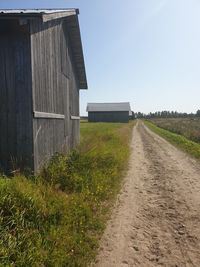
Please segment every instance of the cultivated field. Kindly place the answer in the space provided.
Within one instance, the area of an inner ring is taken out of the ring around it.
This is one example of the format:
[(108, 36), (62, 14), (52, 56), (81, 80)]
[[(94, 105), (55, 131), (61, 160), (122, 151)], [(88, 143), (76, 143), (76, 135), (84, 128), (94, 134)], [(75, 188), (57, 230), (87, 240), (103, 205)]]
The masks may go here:
[(166, 129), (175, 133), (180, 134), (193, 141), (200, 143), (200, 118), (164, 118), (160, 119), (152, 119), (151, 121), (160, 127)]

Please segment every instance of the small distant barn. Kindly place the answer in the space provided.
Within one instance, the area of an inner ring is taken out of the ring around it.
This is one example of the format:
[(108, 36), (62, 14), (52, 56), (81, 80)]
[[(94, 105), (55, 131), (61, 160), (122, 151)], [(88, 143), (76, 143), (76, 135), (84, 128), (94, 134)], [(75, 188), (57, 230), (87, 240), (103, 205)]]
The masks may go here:
[(122, 102), (120, 103), (88, 103), (87, 107), (88, 117), (88, 121), (91, 122), (117, 122), (128, 123), (130, 115), (132, 115), (130, 104), (131, 103), (126, 102)]
[(0, 10), (0, 166), (5, 170), (9, 170), (14, 167), (27, 167), (34, 171), (38, 171), (43, 164), (56, 152), (65, 152), (76, 146), (79, 141), (79, 89), (87, 89), (87, 84), (78, 17), (79, 12), (75, 9), (67, 9), (62, 10)]

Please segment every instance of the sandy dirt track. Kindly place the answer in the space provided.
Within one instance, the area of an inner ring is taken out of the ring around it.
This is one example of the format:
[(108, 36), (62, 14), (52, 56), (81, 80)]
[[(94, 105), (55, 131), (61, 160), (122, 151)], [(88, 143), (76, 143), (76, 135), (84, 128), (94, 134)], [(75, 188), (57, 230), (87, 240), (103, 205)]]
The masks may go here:
[(100, 267), (114, 267), (140, 266), (149, 267), (156, 266), (179, 267), (200, 267), (200, 164), (196, 161), (177, 149), (145, 127), (143, 123), (139, 121), (133, 131), (133, 136), (131, 145), (132, 151), (129, 165), (129, 170), (125, 179), (123, 188), (119, 196), (110, 221), (103, 236), (95, 266)]

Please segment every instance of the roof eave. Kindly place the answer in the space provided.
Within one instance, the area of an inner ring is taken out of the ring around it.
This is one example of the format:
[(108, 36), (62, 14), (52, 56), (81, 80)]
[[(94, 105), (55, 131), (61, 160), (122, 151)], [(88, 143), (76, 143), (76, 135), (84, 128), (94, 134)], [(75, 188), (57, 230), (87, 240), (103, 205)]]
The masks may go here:
[[(86, 74), (85, 66), (81, 36), (79, 22), (78, 17), (79, 13), (79, 9), (72, 9), (60, 10), (50, 9), (42, 10), (39, 9), (31, 10), (33, 12), (27, 12), (30, 10), (20, 9), (22, 10), (14, 10), (9, 9), (0, 11), (0, 19), (21, 19), (19, 18), (28, 19), (36, 19), (41, 18), (44, 23), (50, 21), (50, 20), (61, 19), (67, 20), (69, 27), (69, 33), (72, 44), (73, 56), (75, 64), (77, 74), (78, 84), (79, 89), (88, 89), (87, 79)], [(19, 12), (14, 12), (17, 11)]]
[(72, 43), (72, 51), (75, 63), (78, 79), (79, 85), (79, 89), (83, 89), (87, 90), (88, 88), (86, 73), (84, 57), (82, 43), (81, 39), (81, 35), (78, 17), (77, 15), (72, 15), (68, 17), (67, 16), (67, 20), (70, 31), (69, 32), (69, 36)]

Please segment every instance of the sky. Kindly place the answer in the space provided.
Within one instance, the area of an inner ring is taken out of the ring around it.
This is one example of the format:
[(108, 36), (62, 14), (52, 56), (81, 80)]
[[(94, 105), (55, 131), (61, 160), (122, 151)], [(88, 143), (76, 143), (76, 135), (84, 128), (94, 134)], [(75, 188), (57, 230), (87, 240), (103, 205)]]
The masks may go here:
[(88, 90), (81, 90), (80, 97), (80, 107), (81, 115), (86, 115), (86, 106), (88, 102), (130, 102), (132, 107), (135, 112), (140, 111), (146, 113), (161, 110), (172, 110), (182, 112), (196, 112), (200, 107), (200, 0), (98, 0), (39, 0), (30, 1), (20, 0), (0, 0), (0, 9), (7, 8), (79, 8), (80, 12), (79, 17), (83, 46), (88, 84)]

